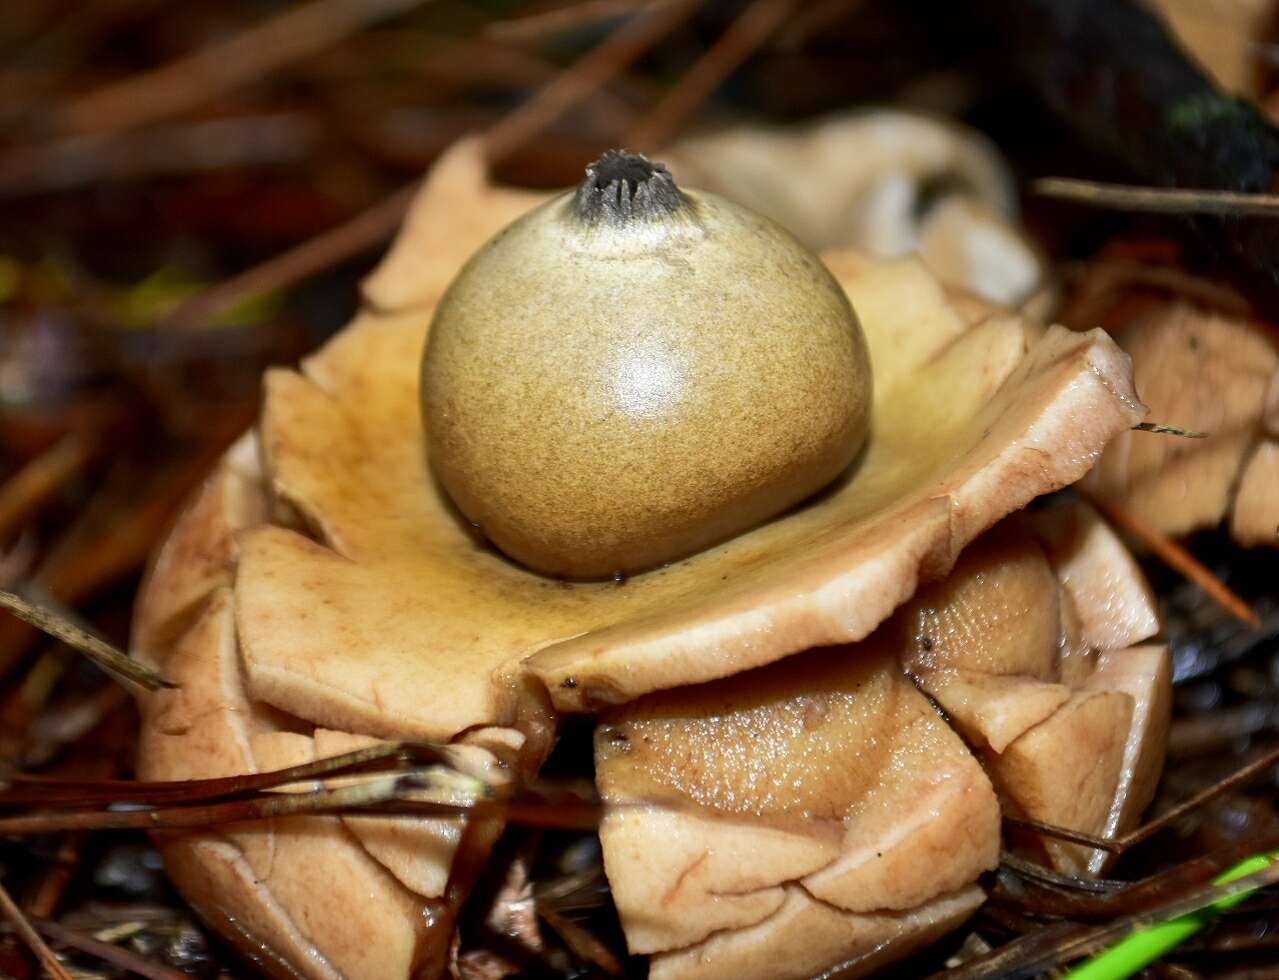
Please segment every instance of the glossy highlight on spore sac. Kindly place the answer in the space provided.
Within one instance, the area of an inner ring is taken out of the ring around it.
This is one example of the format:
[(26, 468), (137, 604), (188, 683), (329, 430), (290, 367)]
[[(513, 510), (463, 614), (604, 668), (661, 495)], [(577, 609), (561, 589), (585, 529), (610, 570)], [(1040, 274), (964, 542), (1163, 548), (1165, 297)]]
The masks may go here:
[(824, 487), (851, 463), (866, 438), (871, 391), (867, 346), (847, 298), (817, 257), (771, 221), (712, 194), (678, 188), (665, 168), (636, 155), (612, 153), (591, 165), (580, 187), (549, 202), (499, 232), (461, 271), (436, 310), (423, 360), (422, 393), (428, 451), (434, 473), (462, 514), (505, 554), (535, 571), (580, 580), (639, 573), (713, 545), (769, 519)]

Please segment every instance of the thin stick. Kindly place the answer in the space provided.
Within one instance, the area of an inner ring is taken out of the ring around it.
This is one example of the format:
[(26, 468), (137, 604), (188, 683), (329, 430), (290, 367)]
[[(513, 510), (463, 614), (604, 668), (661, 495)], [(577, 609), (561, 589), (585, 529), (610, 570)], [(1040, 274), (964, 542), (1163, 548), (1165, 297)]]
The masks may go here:
[(559, 936), (572, 951), (581, 959), (597, 967), (605, 976), (621, 976), (623, 972), (622, 966), (612, 951), (589, 930), (549, 907), (537, 904), (537, 913)]
[(548, 34), (589, 25), (631, 13), (648, 4), (643, 0), (586, 0), (567, 6), (529, 15), (490, 22), (482, 29), (481, 34), (491, 40), (505, 42), (526, 41), (540, 38)]
[(213, 44), (160, 68), (135, 75), (79, 97), (55, 115), (55, 123), (63, 130), (82, 133), (109, 133), (135, 128), (180, 114), (224, 92), (243, 85), (326, 48), (372, 24), (418, 7), (430, 0), (312, 0), (306, 4), (292, 6), (225, 41)]
[[(258, 413), (250, 401), (223, 404), (217, 418), (209, 420), (201, 444), (164, 465), (141, 490), (127, 473), (105, 485), (76, 516), (72, 525), (49, 550), (34, 576), (34, 584), (56, 601), (72, 607), (104, 585), (140, 567), (192, 489), (204, 480), (227, 446), (255, 421)], [(0, 659), (12, 651), (0, 647)]]
[(754, 0), (675, 85), (627, 134), (626, 144), (642, 150), (651, 150), (664, 146), (714, 90), (776, 31), (796, 7), (796, 0)]
[(320, 132), (317, 123), (300, 113), (276, 113), (207, 120), (153, 128), (127, 136), (78, 135), (50, 141), (13, 146), (0, 155), (0, 197), (26, 195), (47, 191), (61, 191), (113, 181), (134, 180), (157, 175), (206, 172), (249, 165), (291, 162), (313, 152)]
[(1157, 817), (1119, 837), (1106, 838), (1035, 820), (1007, 817), (1003, 819), (1005, 824), (1059, 839), (1120, 854), (1140, 843), (1226, 792), (1246, 784), (1279, 765), (1279, 748), (1275, 748), (1211, 785)]
[(66, 436), (45, 452), (31, 460), (0, 487), (0, 540), (4, 540), (47, 501), (61, 486), (83, 469), (91, 456), (88, 441), (73, 433)]
[(1029, 819), (1006, 817), (1002, 820), (1005, 825), (1021, 829), (1029, 830), (1050, 837), (1107, 851), (1113, 853), (1122, 853), (1123, 847), (1120, 842), (1114, 839), (1100, 837), (1060, 826)]
[[(458, 780), (456, 775), (416, 772), (306, 793), (269, 793), (246, 799), (189, 807), (151, 808), (136, 810), (90, 810), (41, 812), (0, 818), (0, 835), (32, 835), (74, 830), (185, 830), (285, 816), (334, 814), (346, 817), (498, 817), (520, 825), (571, 830), (596, 830), (603, 809), (600, 803), (584, 800), (514, 799), (510, 800), (476, 799), (473, 803), (405, 798), (423, 791), (456, 789), (440, 780)], [(481, 794), (489, 790), (477, 780), (469, 780)]]
[[(512, 823), (566, 829), (595, 829), (603, 808), (599, 801), (530, 788), (510, 799), (488, 799), (489, 786), (454, 766), (452, 774), (420, 770), (423, 764), (451, 766), (457, 758), (449, 747), (417, 742), (386, 742), (334, 757), (264, 773), (190, 781), (143, 782), (102, 780), (61, 780), (19, 775), (10, 778), (10, 788), (0, 793), (0, 806), (21, 806), (35, 802), (50, 808), (69, 803), (80, 808), (69, 812), (47, 811), (0, 819), (0, 833), (39, 833), (71, 829), (164, 829), (215, 824), (278, 815), (277, 811), (316, 813), (342, 812), (346, 816), (374, 815), (411, 816), (470, 815), (499, 812)], [(330, 777), (375, 774), (411, 765), (417, 769), (347, 787), (305, 794), (253, 795), (292, 783)], [(462, 782), (469, 793), (481, 797), (474, 802), (430, 802), (412, 798), (412, 793), (443, 784)], [(167, 808), (104, 812), (88, 806), (127, 803), (169, 803)], [(181, 804), (221, 801), (198, 808)]]
[(399, 225), (419, 185), (417, 180), (400, 188), (349, 220), (232, 277), (196, 293), (182, 302), (165, 318), (161, 325), (175, 327), (201, 327), (212, 319), (249, 300), (286, 288), (374, 247), (391, 236)]
[(0, 606), (17, 618), (79, 651), (104, 670), (117, 678), (140, 686), (150, 691), (175, 686), (156, 673), (122, 652), (104, 640), (46, 609), (31, 603), (15, 593), (0, 590)]
[(1064, 889), (1094, 893), (1109, 894), (1126, 887), (1129, 883), (1107, 879), (1093, 879), (1064, 874), (1022, 858), (1009, 852), (1001, 852), (1000, 863), (1021, 877), (1055, 889)]
[(1005, 980), (1016, 967), (1043, 952), (1050, 951), (1062, 943), (1084, 933), (1087, 927), (1070, 922), (1061, 921), (1046, 924), (1031, 932), (1024, 934), (961, 965), (930, 975), (926, 980)]
[[(1203, 929), (1212, 919), (1246, 900), (1252, 892), (1243, 892), (1180, 917), (1172, 918), (1144, 929), (1133, 929), (1122, 941), (1067, 973), (1066, 980), (1120, 980), (1135, 974)], [(1215, 883), (1224, 884), (1273, 865), (1279, 855), (1259, 854), (1248, 858), (1216, 879)]]
[(105, 962), (151, 980), (190, 980), (189, 974), (168, 968), (145, 958), (129, 950), (84, 934), (52, 921), (37, 920), (33, 921), (34, 928), (55, 942), (93, 956)]
[(1113, 501), (1087, 491), (1080, 492), (1111, 522), (1140, 540), (1167, 564), (1198, 585), (1223, 608), (1245, 624), (1254, 629), (1260, 626), (1260, 618), (1242, 599), (1183, 547), (1164, 534), (1142, 517)]
[(141, 24), (164, 0), (86, 0), (70, 8), (56, 8), (58, 15), (53, 24), (18, 47), (7, 47), (11, 53), (0, 70), (0, 128), (9, 129), (20, 123), (30, 123), (32, 128), (38, 128), (53, 91), (59, 83), (72, 77), (90, 53), (100, 50), (101, 39), (125, 19)]
[(0, 806), (28, 805), (34, 803), (52, 806), (62, 804), (198, 802), (238, 797), (295, 783), (337, 776), (378, 773), (393, 768), (418, 767), (431, 764), (449, 765), (451, 757), (448, 747), (424, 742), (383, 742), (336, 756), (271, 771), (205, 779), (162, 781), (58, 779), (18, 773), (10, 777), (10, 787), (0, 793)]
[(1163, 814), (1122, 836), (1119, 841), (1124, 849), (1142, 842), (1186, 815), (1226, 792), (1251, 781), (1279, 764), (1279, 748), (1276, 748), (1172, 808)]
[[(73, 830), (184, 830), (234, 822), (258, 820), (270, 817), (306, 814), (326, 814), (346, 811), (385, 812), (382, 806), (405, 794), (430, 788), (433, 783), (429, 774), (407, 774), (336, 788), (304, 793), (271, 793), (248, 799), (192, 807), (148, 808), (142, 810), (50, 812), (0, 818), (0, 833), (22, 835)], [(477, 807), (468, 803), (400, 801), (406, 804), (394, 812), (438, 816), (453, 816), (475, 812)]]
[(628, 68), (657, 42), (690, 17), (700, 7), (700, 0), (665, 0), (648, 8), (624, 24), (539, 91), (529, 100), (491, 128), (485, 135), (485, 149), (490, 162), (502, 159), (521, 146), (574, 105)]
[(1173, 425), (1163, 423), (1143, 422), (1131, 427), (1135, 430), (1148, 432), (1156, 434), (1163, 434), (1192, 439), (1204, 439), (1208, 437), (1208, 433), (1186, 429)]
[(991, 895), (995, 900), (1033, 914), (1074, 919), (1109, 921), (1119, 915), (1138, 911), (1198, 884), (1223, 871), (1251, 854), (1272, 851), (1279, 846), (1279, 832), (1270, 832), (1261, 836), (1246, 839), (1139, 880), (1123, 884), (1120, 889), (1095, 892), (1088, 891), (1082, 878), (1079, 886), (1064, 887), (1037, 881), (1041, 876), (1055, 874), (1028, 862), (1020, 862), (1035, 871), (1025, 871), (1004, 860), (1010, 870), (1041, 886), (1040, 894), (1010, 894), (997, 887)]
[(1185, 188), (1165, 188), (1105, 183), (1069, 178), (1049, 177), (1036, 180), (1031, 188), (1038, 195), (1071, 201), (1088, 206), (1119, 210), (1155, 213), (1277, 216), (1279, 212), (1279, 194), (1269, 194)]
[(813, 35), (835, 23), (840, 18), (847, 15), (849, 7), (855, 7), (861, 0), (811, 0), (798, 10), (778, 39), (778, 47), (785, 51), (794, 52), (805, 44)]
[(1028, 971), (1025, 965), (1013, 975), (1022, 976), (1058, 966), (1099, 950), (1146, 927), (1164, 923), (1237, 898), (1241, 900), (1250, 893), (1279, 881), (1279, 861), (1267, 860), (1265, 866), (1255, 871), (1219, 884), (1215, 883), (1197, 890), (1185, 897), (1155, 908), (1124, 917), (1113, 923), (1099, 927), (1065, 944), (1048, 957), (1044, 957)]
[(1040, 930), (959, 967), (932, 974), (928, 980), (1024, 980), (1094, 952), (1144, 927), (1180, 917), (1233, 897), (1279, 882), (1279, 861), (1260, 871), (1224, 884), (1206, 885), (1180, 898), (1121, 918), (1100, 927), (1083, 929), (1073, 924), (1061, 923)]
[[(312, 275), (374, 247), (390, 237), (401, 222), (419, 185), (416, 181), (391, 194), (348, 221), (227, 280), (191, 296), (164, 320), (164, 325), (195, 327), (249, 299), (294, 285)], [(618, 75), (698, 8), (698, 0), (666, 0), (629, 21), (488, 130), (485, 136), (485, 150), (490, 162), (506, 157), (574, 105)]]
[(19, 936), (30, 949), (42, 965), (55, 980), (73, 980), (70, 975), (44, 940), (34, 929), (21, 910), (12, 899), (4, 885), (0, 881), (0, 911), (8, 919)]
[(35, 920), (52, 917), (56, 910), (79, 867), (89, 835), (82, 832), (63, 836), (56, 855), (46, 868), (34, 895), (26, 904), (27, 911)]

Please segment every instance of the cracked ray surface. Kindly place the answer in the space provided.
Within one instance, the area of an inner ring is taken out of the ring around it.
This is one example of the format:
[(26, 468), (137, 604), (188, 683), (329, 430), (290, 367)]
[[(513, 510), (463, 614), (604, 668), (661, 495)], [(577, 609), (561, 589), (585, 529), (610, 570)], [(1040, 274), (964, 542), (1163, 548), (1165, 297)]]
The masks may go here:
[(1220, 524), (1229, 515), (1231, 535), (1241, 544), (1279, 546), (1279, 499), (1273, 478), (1279, 474), (1279, 340), (1267, 325), (1203, 310), (1183, 300), (1160, 305), (1116, 330), (1116, 340), (1133, 358), (1136, 389), (1150, 408), (1150, 418), (1207, 434), (1197, 439), (1154, 437), (1138, 432), (1121, 433), (1107, 449), (1088, 479), (1088, 486), (1142, 516), (1166, 534), (1179, 535)]
[[(1082, 475), (1106, 440), (1144, 412), (1127, 384), (1127, 361), (1102, 333), (1078, 335), (1055, 327), (1042, 336), (1017, 318), (996, 315), (972, 325), (950, 306), (938, 283), (914, 261), (882, 262), (848, 254), (829, 256), (829, 264), (853, 301), (870, 345), (876, 380), (873, 432), (863, 457), (834, 488), (782, 518), (676, 564), (634, 577), (624, 584), (562, 583), (527, 572), (475, 539), (432, 479), (418, 413), (417, 363), (429, 322), (429, 301), (399, 296), (400, 307), (366, 312), (298, 372), (271, 372), (261, 426), (263, 455), (272, 488), (317, 540), (274, 526), (244, 533), (236, 587), (239, 626), (250, 687), (261, 700), (330, 725), (348, 716), (376, 735), (387, 723), (429, 738), (449, 738), (473, 725), (514, 724), (529, 674), (542, 682), (559, 710), (590, 710), (660, 689), (731, 675), (813, 646), (862, 639), (914, 590), (917, 580), (942, 574), (972, 537), (1033, 497)], [(426, 216), (405, 234), (425, 234)]]
[[(320, 750), (388, 736), (460, 741), (473, 732), (510, 764), (533, 772), (549, 747), (555, 710), (583, 711), (687, 685), (716, 686), (754, 669), (801, 674), (810, 647), (865, 640), (920, 584), (944, 575), (967, 544), (1010, 511), (1084, 473), (1108, 438), (1145, 414), (1129, 385), (1127, 360), (1104, 335), (1042, 329), (1012, 316), (961, 311), (920, 265), (841, 254), (826, 257), (863, 321), (876, 374), (875, 430), (860, 462), (837, 486), (783, 518), (676, 565), (614, 584), (564, 584), (527, 573), (476, 541), (432, 481), (418, 415), (417, 364), (434, 302), (471, 247), (539, 198), (489, 187), (474, 145), (462, 145), (436, 166), (391, 253), (366, 284), (367, 305), (350, 326), (296, 371), (271, 371), (260, 426), (223, 463), (161, 552), (140, 603), (137, 650), (156, 665), (189, 651), (191, 696), (209, 701), (208, 712), (154, 709), (142, 753), (176, 778), (206, 774), (191, 733), (221, 722), (223, 771), (252, 771), (258, 752), (301, 758)], [(968, 883), (989, 858), (995, 795), (970, 753), (872, 639), (859, 675), (868, 693), (844, 701), (836, 664), (810, 710), (764, 714), (828, 734), (826, 751), (851, 750), (845, 727), (878, 741), (848, 773), (828, 785), (816, 761), (797, 786), (774, 786), (770, 804), (734, 810), (718, 787), (700, 813), (681, 811), (666, 830), (691, 855), (683, 877), (663, 885), (668, 908), (702, 894), (721, 919), (702, 939), (653, 940), (655, 976), (700, 959), (697, 942), (714, 942), (727, 962), (756, 955), (793, 923), (812, 923), (815, 950), (858, 937), (904, 950), (962, 919), (981, 898)], [(306, 976), (395, 976), (435, 956), (449, 917), (429, 895), (445, 880), (450, 841), (354, 832), (336, 818), (175, 840), (168, 850), (175, 880), (197, 907), (266, 962), (301, 964)], [(385, 960), (349, 946), (346, 924), (323, 925), (341, 904), (308, 898), (318, 865), (291, 876), (290, 865), (328, 856), (331, 889), (386, 895)], [(933, 883), (904, 872), (913, 842), (942, 841), (936, 819), (900, 817), (910, 795), (971, 829), (971, 848)], [(725, 853), (783, 855), (788, 875), (696, 850), (697, 834), (714, 830)], [(808, 808), (816, 816), (801, 834), (793, 821)], [(1141, 755), (1128, 738), (1121, 768)], [(737, 881), (716, 880), (734, 862)]]
[[(1167, 648), (1136, 645), (1158, 629), (1148, 587), (1115, 536), (1085, 504), (1071, 503), (1003, 521), (966, 550), (947, 578), (923, 590), (869, 638), (856, 645), (808, 651), (775, 664), (703, 685), (654, 693), (604, 714), (596, 733), (597, 784), (613, 809), (601, 828), (605, 866), (630, 949), (653, 954), (653, 974), (669, 978), (801, 977), (835, 968), (856, 977), (935, 938), (941, 926), (962, 919), (982, 898), (972, 883), (999, 858), (1001, 811), (1101, 835), (1121, 833), (1136, 823), (1162, 767), (1171, 692)], [(1097, 874), (1112, 860), (1100, 851), (1030, 837), (1016, 845), (1075, 874)], [(1078, 588), (1082, 568), (1105, 573), (1113, 594)], [(1117, 648), (1089, 644), (1085, 634), (1117, 644)]]

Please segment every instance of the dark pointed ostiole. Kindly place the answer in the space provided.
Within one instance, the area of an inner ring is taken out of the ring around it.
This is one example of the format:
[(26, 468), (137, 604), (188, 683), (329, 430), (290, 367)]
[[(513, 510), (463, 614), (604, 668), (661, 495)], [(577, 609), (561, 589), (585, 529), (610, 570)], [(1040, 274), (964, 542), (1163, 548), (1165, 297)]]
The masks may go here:
[(676, 185), (668, 169), (662, 164), (651, 161), (642, 155), (620, 150), (610, 150), (588, 166), (585, 175), (574, 196), (573, 211), (583, 222), (590, 224), (604, 223), (623, 224), (633, 220), (666, 218), (688, 207), (689, 201)]

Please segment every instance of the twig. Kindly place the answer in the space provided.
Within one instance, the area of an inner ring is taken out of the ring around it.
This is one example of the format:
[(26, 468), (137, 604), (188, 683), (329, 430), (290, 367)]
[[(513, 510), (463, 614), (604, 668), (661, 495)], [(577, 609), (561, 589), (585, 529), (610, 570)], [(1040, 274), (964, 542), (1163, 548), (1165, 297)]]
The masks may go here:
[(778, 47), (787, 52), (794, 52), (801, 48), (812, 36), (834, 24), (849, 13), (848, 9), (858, 4), (861, 0), (811, 0), (798, 9), (778, 39)]
[[(1065, 980), (1111, 980), (1131, 976), (1183, 943), (1206, 927), (1214, 918), (1240, 904), (1252, 895), (1252, 891), (1244, 891), (1217, 901), (1206, 907), (1141, 928), (1134, 928), (1119, 942), (1070, 971)], [(1251, 855), (1216, 879), (1215, 884), (1226, 884), (1272, 866), (1279, 860), (1279, 855), (1266, 853)]]
[(1220, 605), (1243, 623), (1254, 629), (1260, 627), (1260, 620), (1256, 613), (1235, 593), (1183, 547), (1164, 534), (1143, 518), (1111, 500), (1094, 493), (1080, 490), (1082, 494), (1111, 522), (1140, 540), (1171, 567), (1197, 584)]
[(0, 155), (0, 195), (8, 196), (74, 188), (111, 181), (133, 180), (154, 175), (198, 172), (249, 165), (295, 161), (315, 149), (319, 128), (301, 113), (279, 113), (220, 119), (157, 128), (125, 137), (79, 135), (52, 141), (17, 146)]
[(1021, 877), (1038, 883), (1056, 888), (1108, 894), (1127, 886), (1126, 882), (1103, 879), (1086, 878), (1064, 874), (1022, 858), (1009, 852), (1002, 852), (999, 862)]
[(79, 651), (104, 670), (117, 678), (140, 686), (151, 691), (175, 686), (104, 640), (46, 609), (31, 603), (15, 593), (0, 590), (0, 607), (19, 619)]
[(562, 915), (552, 908), (538, 904), (537, 913), (560, 937), (565, 943), (580, 959), (593, 965), (603, 974), (609, 976), (622, 976), (622, 966), (615, 955), (591, 931)]
[(125, 948), (99, 940), (54, 922), (38, 920), (33, 921), (34, 928), (55, 942), (93, 956), (105, 962), (150, 980), (190, 980), (189, 974), (168, 968), (143, 957)]
[(1279, 194), (1183, 188), (1163, 188), (1098, 182), (1071, 178), (1048, 177), (1036, 180), (1032, 185), (1033, 192), (1042, 196), (1065, 200), (1093, 207), (1152, 213), (1279, 216)]
[(1117, 854), (1122, 853), (1124, 847), (1117, 839), (1101, 837), (1061, 826), (1030, 819), (1004, 816), (1003, 823), (1007, 826), (1031, 831), (1065, 841), (1103, 850)]
[(485, 149), (490, 162), (502, 159), (521, 146), (575, 104), (625, 70), (656, 43), (696, 12), (701, 0), (665, 0), (646, 9), (624, 24), (485, 134)]
[(1124, 848), (1136, 845), (1193, 811), (1228, 791), (1248, 783), (1279, 764), (1279, 749), (1274, 749), (1203, 790), (1150, 821), (1122, 836), (1119, 840)]
[(1231, 316), (1244, 317), (1254, 314), (1253, 306), (1242, 293), (1220, 281), (1191, 273), (1179, 268), (1154, 266), (1146, 264), (1113, 260), (1118, 266), (1117, 273), (1120, 279), (1134, 285), (1160, 288), (1210, 307)]
[(1180, 898), (1121, 918), (1103, 926), (1087, 929), (1064, 923), (1035, 932), (959, 967), (934, 974), (928, 980), (1025, 980), (1092, 953), (1141, 928), (1194, 912), (1231, 897), (1279, 882), (1279, 861), (1262, 870), (1222, 885), (1203, 886)]
[[(27, 835), (72, 830), (186, 830), (222, 824), (284, 816), (361, 812), (382, 815), (390, 813), (437, 816), (456, 816), (475, 812), (478, 807), (469, 803), (403, 801), (400, 797), (434, 787), (430, 774), (402, 774), (347, 786), (304, 793), (268, 793), (246, 799), (189, 807), (147, 808), (136, 810), (88, 810), (41, 812), (0, 818), (0, 834)], [(389, 807), (393, 800), (401, 805)]]
[(482, 35), (492, 40), (510, 43), (538, 39), (548, 34), (595, 24), (631, 13), (642, 7), (649, 5), (650, 0), (583, 0), (563, 7), (529, 15), (490, 22), (481, 31)]
[[(416, 816), (474, 814), (493, 811), (516, 823), (565, 829), (594, 829), (602, 811), (601, 802), (558, 791), (529, 788), (509, 799), (489, 798), (489, 786), (472, 776), (451, 747), (422, 742), (385, 742), (337, 756), (269, 772), (200, 780), (141, 782), (125, 780), (62, 780), (19, 774), (11, 775), (8, 788), (0, 791), (0, 808), (37, 804), (50, 808), (71, 804), (69, 812), (52, 810), (0, 819), (0, 833), (39, 833), (78, 829), (167, 829), (207, 825), (275, 815), (278, 807), (298, 806), (297, 812)], [(462, 780), (481, 797), (476, 803), (438, 803), (413, 799), (412, 794), (446, 779)], [(389, 774), (389, 778), (317, 793), (279, 795), (269, 791), (286, 785), (324, 778)], [(158, 803), (157, 808), (102, 812), (97, 806)], [(423, 771), (423, 765), (446, 767), (446, 772)]]
[(156, 803), (189, 803), (238, 797), (291, 784), (338, 776), (375, 773), (434, 764), (448, 765), (453, 757), (448, 747), (424, 742), (382, 742), (365, 748), (303, 764), (265, 772), (204, 779), (160, 781), (58, 779), (19, 773), (10, 777), (10, 786), (0, 792), (0, 807), (38, 803), (48, 806), (63, 804)]
[(42, 938), (35, 930), (11, 897), (4, 885), (0, 881), (0, 912), (8, 919), (19, 936), (49, 973), (56, 980), (72, 980), (71, 976)]
[(38, 766), (48, 761), (61, 749), (78, 743), (112, 718), (116, 712), (133, 703), (130, 692), (122, 685), (104, 685), (88, 697), (77, 698), (69, 704), (37, 715), (28, 729), (26, 744), (23, 748), (22, 763), (31, 766)]
[[(348, 221), (234, 277), (198, 293), (184, 301), (162, 324), (172, 326), (200, 326), (211, 318), (250, 299), (294, 285), (308, 277), (378, 245), (392, 235), (400, 223), (418, 187), (417, 181), (391, 194)], [(650, 47), (696, 11), (700, 0), (669, 0), (655, 5), (624, 25), (537, 92), (530, 99), (490, 128), (485, 135), (486, 154), (491, 162), (507, 156), (576, 103), (626, 69)]]
[(1053, 922), (1015, 939), (959, 966), (934, 974), (926, 980), (998, 980), (1006, 975), (1001, 970), (1011, 967), (1043, 950), (1050, 950), (1060, 943), (1083, 933), (1086, 927), (1071, 922)]
[(7, 551), (0, 550), (0, 588), (8, 587), (28, 576), (35, 562), (36, 548), (36, 538), (29, 527), (21, 534)]
[(1279, 748), (1275, 748), (1242, 767), (1157, 817), (1118, 837), (1106, 838), (1030, 819), (1004, 817), (1005, 824), (1029, 830), (1059, 839), (1119, 854), (1140, 843), (1226, 792), (1250, 782), (1279, 764)]
[(459, 777), (481, 797), (489, 791), (487, 785), (470, 777), (427, 771), (417, 771), (364, 781), (353, 785), (304, 793), (266, 793), (248, 798), (197, 806), (122, 810), (47, 811), (0, 818), (0, 835), (32, 835), (74, 830), (184, 830), (284, 816), (336, 814), (348, 817), (375, 816), (429, 817), (452, 816), (484, 817), (496, 815), (510, 822), (530, 826), (571, 830), (592, 830), (597, 827), (602, 810), (601, 803), (579, 799), (549, 799), (535, 795), (504, 800), (478, 798), (473, 802), (421, 800), (411, 797), (424, 791), (453, 791)]
[(68, 480), (81, 471), (91, 456), (89, 441), (72, 432), (52, 447), (26, 464), (0, 488), (0, 541), (6, 540), (17, 528), (35, 512)]
[(796, 0), (754, 0), (685, 74), (658, 104), (642, 117), (626, 136), (627, 145), (642, 150), (653, 150), (666, 144), (715, 89), (779, 28), (797, 5)]
[[(150, 467), (159, 472), (140, 490), (133, 473), (122, 468), (120, 478), (104, 486), (77, 516), (73, 525), (50, 549), (34, 575), (34, 584), (55, 600), (73, 607), (95, 590), (142, 565), (154, 545), (192, 489), (205, 478), (226, 447), (253, 422), (257, 414), (251, 403), (232, 402), (221, 405), (217, 417), (208, 421), (205, 440), (165, 465)], [(0, 644), (0, 662), (12, 651)]]
[(162, 4), (164, 0), (86, 0), (71, 8), (58, 10), (59, 15), (49, 27), (20, 45), (0, 68), (0, 126), (7, 126), (20, 121), (31, 121), (37, 129), (39, 116), (46, 110), (51, 90), (81, 65), (86, 55), (97, 48), (103, 36), (125, 19), (140, 19)]
[(185, 300), (162, 322), (161, 326), (182, 327), (200, 327), (244, 302), (288, 287), (377, 245), (391, 236), (400, 223), (419, 185), (418, 180), (400, 188), (349, 220), (241, 273), (196, 293)]
[(60, 842), (56, 855), (44, 870), (34, 894), (25, 904), (27, 912), (35, 919), (49, 918), (55, 913), (79, 867), (90, 835), (83, 832), (65, 835)]
[[(1251, 737), (1272, 728), (1279, 728), (1279, 706), (1272, 695), (1260, 700), (1250, 700), (1227, 707), (1217, 705), (1211, 710), (1176, 719), (1169, 729), (1167, 753), (1170, 760), (1185, 761), (1210, 754), (1238, 740), (1251, 741)], [(1272, 639), (1276, 632), (1264, 620), (1261, 635)], [(1244, 638), (1265, 642), (1260, 638), (1246, 633)]]
[[(1063, 888), (1044, 882), (1041, 894), (1010, 894), (998, 887), (992, 892), (992, 900), (1014, 906), (1036, 915), (1100, 921), (1109, 921), (1118, 915), (1139, 911), (1205, 881), (1253, 853), (1271, 851), (1279, 846), (1279, 832), (1272, 831), (1257, 837), (1251, 837), (1197, 858), (1192, 858), (1167, 870), (1130, 883), (1117, 890), (1089, 892), (1082, 887)], [(1005, 862), (1011, 870), (1028, 880), (1038, 882), (1041, 877), (1051, 877), (1054, 873), (1028, 862), (1021, 862), (1022, 868), (1015, 867), (1010, 860)]]
[(1186, 429), (1173, 425), (1163, 423), (1143, 422), (1131, 427), (1135, 430), (1148, 432), (1156, 434), (1165, 434), (1183, 438), (1196, 439), (1204, 439), (1208, 437), (1208, 433)]
[(1029, 976), (1064, 964), (1097, 951), (1143, 928), (1166, 922), (1270, 885), (1279, 882), (1279, 862), (1272, 862), (1262, 869), (1226, 883), (1209, 885), (1196, 890), (1187, 896), (1160, 906), (1124, 917), (1113, 923), (1098, 927), (1064, 944), (1052, 954), (1041, 958), (1038, 963), (1024, 964), (1010, 974), (1010, 978)]
[(117, 82), (78, 98), (55, 115), (55, 122), (61, 130), (83, 133), (117, 132), (176, 116), (217, 95), (267, 75), (288, 64), (326, 48), (376, 22), (410, 10), (430, 0), (313, 0), (266, 19), (224, 42), (213, 44), (171, 64)]

